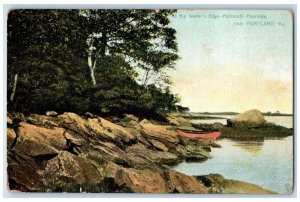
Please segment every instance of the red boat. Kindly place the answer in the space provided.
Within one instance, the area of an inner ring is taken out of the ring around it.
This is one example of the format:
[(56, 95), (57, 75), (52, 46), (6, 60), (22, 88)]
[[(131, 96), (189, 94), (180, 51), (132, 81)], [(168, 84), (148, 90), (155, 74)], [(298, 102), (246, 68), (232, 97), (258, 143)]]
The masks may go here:
[(191, 138), (202, 138), (206, 139), (217, 140), (217, 139), (221, 134), (222, 133), (217, 131), (211, 132), (206, 132), (202, 131), (190, 130), (177, 129), (178, 134), (182, 136), (182, 137)]

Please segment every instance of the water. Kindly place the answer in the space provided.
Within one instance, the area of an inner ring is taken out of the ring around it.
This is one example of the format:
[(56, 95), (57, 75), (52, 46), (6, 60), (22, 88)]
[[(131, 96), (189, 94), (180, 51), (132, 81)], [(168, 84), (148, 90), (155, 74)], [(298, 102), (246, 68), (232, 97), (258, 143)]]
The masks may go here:
[[(276, 138), (257, 141), (239, 141), (227, 139), (221, 139), (216, 142), (222, 146), (222, 148), (212, 148), (211, 154), (213, 158), (201, 163), (184, 162), (174, 167), (174, 169), (189, 175), (206, 175), (212, 173), (218, 173), (229, 179), (239, 180), (259, 185), (268, 189), (281, 193), (286, 193), (290, 192), (293, 185), (293, 136), (280, 139)], [(292, 127), (292, 117), (266, 117), (267, 121), (271, 120), (278, 124), (288, 127)], [(219, 120), (200, 120), (209, 123), (219, 122)]]

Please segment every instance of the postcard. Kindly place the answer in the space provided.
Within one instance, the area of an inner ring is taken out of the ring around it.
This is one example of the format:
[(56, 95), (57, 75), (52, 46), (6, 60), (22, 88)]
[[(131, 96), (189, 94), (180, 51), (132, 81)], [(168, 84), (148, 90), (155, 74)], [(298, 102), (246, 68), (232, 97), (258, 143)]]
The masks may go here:
[(7, 17), (7, 187), (10, 192), (123, 193), (240, 194), (292, 194), (294, 185), (293, 90), (293, 31), (293, 12), (289, 10), (198, 9), (194, 10), (174, 9), (11, 9)]

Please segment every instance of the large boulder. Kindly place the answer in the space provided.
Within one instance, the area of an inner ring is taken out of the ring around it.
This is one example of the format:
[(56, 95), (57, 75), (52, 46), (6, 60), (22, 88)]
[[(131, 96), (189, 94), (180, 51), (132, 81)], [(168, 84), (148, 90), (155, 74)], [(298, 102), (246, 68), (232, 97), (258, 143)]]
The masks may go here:
[(229, 125), (231, 124), (232, 126), (237, 127), (246, 127), (250, 128), (253, 127), (257, 127), (265, 123), (266, 122), (263, 115), (262, 116), (261, 112), (255, 109), (244, 112), (238, 115), (230, 121), (229, 120)]
[(120, 186), (124, 186), (128, 189), (135, 193), (167, 193), (170, 191), (164, 179), (159, 173), (149, 170), (139, 170), (131, 168), (124, 168), (117, 171), (115, 179), (117, 185)]

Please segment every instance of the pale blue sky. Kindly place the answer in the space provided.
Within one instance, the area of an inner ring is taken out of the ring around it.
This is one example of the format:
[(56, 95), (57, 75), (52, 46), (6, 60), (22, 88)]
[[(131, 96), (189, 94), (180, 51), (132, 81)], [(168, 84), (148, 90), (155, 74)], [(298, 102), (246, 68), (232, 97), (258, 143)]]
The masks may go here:
[[(172, 91), (179, 94), (181, 98), (181, 104), (189, 107), (194, 111), (244, 111), (254, 108), (264, 111), (279, 111), (288, 113), (292, 113), (292, 107), (293, 97), (292, 93), (293, 65), (293, 45), (292, 16), (288, 11), (272, 10), (258, 10), (254, 11), (248, 10), (179, 10), (175, 17), (170, 18), (172, 25), (177, 31), (177, 39), (179, 47), (179, 54), (181, 58), (176, 65), (176, 70), (171, 73), (174, 83)], [(243, 23), (243, 25), (236, 25), (235, 23)], [(217, 14), (220, 18), (215, 18)]]

